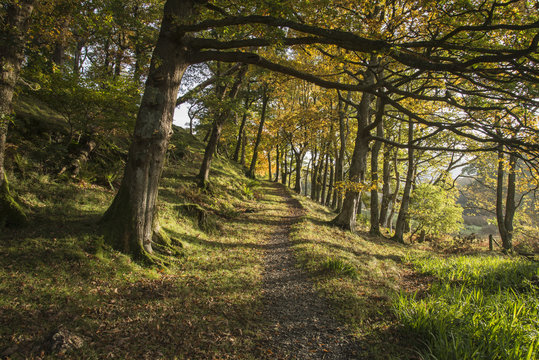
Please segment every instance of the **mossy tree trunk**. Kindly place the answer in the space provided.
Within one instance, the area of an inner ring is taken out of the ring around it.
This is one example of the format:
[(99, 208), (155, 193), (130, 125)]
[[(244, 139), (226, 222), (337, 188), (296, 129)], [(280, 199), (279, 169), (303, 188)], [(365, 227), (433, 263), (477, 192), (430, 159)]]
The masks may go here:
[(172, 130), (173, 113), (181, 80), (188, 65), (186, 58), (186, 48), (181, 45), (184, 34), (178, 33), (176, 24), (183, 22), (192, 15), (196, 0), (175, 1), (170, 0), (165, 3), (163, 19), (159, 36), (152, 58), (150, 69), (138, 114), (132, 142), (129, 150), (128, 159), (119, 191), (102, 219), (106, 234), (105, 241), (117, 249), (141, 258), (147, 257), (148, 253), (152, 253), (152, 239), (157, 228), (156, 202), (158, 193), (158, 186), (164, 164), (168, 143)]
[(10, 194), (4, 167), (7, 136), (8, 128), (12, 110), (12, 102), (19, 73), (24, 57), (24, 51), (26, 40), (26, 36), (34, 6), (35, 1), (29, 0), (22, 0), (17, 2), (11, 1), (6, 5), (6, 17), (0, 25), (0, 227), (7, 225), (23, 225), (26, 221), (26, 217), (20, 206), (16, 202)]

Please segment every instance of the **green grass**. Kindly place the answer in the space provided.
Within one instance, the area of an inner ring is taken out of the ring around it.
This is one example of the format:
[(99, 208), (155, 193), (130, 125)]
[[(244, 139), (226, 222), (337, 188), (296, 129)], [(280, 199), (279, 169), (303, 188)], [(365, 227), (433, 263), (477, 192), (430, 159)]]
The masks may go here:
[(537, 284), (533, 284), (533, 276), (538, 273), (539, 264), (516, 258), (471, 255), (445, 258), (434, 256), (425, 257), (413, 256), (409, 258), (414, 267), (423, 273), (435, 276), (439, 281), (431, 290), (429, 296), (422, 299), (402, 293), (395, 305), (396, 313), (406, 330), (425, 340), (424, 346), (418, 350), (422, 359), (536, 359), (539, 352), (539, 323), (538, 319), (539, 303)]

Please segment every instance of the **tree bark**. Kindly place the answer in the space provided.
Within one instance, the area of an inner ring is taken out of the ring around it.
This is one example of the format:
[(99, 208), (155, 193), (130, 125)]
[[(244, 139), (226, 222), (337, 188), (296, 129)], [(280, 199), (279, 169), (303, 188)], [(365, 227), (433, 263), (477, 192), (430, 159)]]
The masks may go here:
[(315, 200), (317, 189), (316, 179), (318, 170), (317, 165), (317, 156), (318, 156), (317, 152), (317, 148), (315, 147), (312, 159), (311, 180), (311, 200)]
[(254, 143), (253, 155), (248, 173), (248, 177), (255, 178), (256, 165), (258, 158), (258, 149), (261, 141), (263, 129), (265, 121), (268, 101), (269, 101), (269, 97), (267, 87), (267, 85), (265, 85), (263, 90), (261, 116), (255, 144)]
[(333, 160), (332, 163), (330, 167), (329, 186), (328, 187), (327, 196), (325, 201), (325, 205), (329, 207), (331, 203), (331, 200), (333, 192), (334, 173), (334, 169)]
[(296, 159), (295, 180), (294, 191), (299, 194), (301, 194), (301, 173), (303, 161), (304, 159), (305, 152), (303, 149), (298, 152), (294, 151), (295, 159)]
[(390, 188), (390, 158), (389, 145), (385, 144), (384, 146), (383, 159), (383, 166), (382, 175), (383, 184), (382, 193), (382, 197), (379, 221), (380, 226), (386, 226), (386, 222), (390, 203), (391, 199)]
[[(378, 184), (378, 158), (381, 147), (381, 141), (375, 141), (373, 147), (371, 154), (371, 189), (370, 212), (370, 234), (376, 235), (380, 235), (379, 214)], [(377, 124), (376, 131), (377, 137), (383, 138), (384, 135), (383, 130), (383, 119), (385, 103), (381, 97), (377, 98), (376, 122)]]
[(244, 169), (246, 165), (246, 152), (247, 138), (245, 129), (243, 130), (242, 141), (241, 153), (240, 164), (241, 164)]
[(280, 171), (280, 163), (281, 159), (280, 152), (280, 147), (278, 143), (276, 146), (276, 172), (275, 177), (273, 181), (278, 183)]
[(291, 179), (293, 171), (292, 167), (293, 161), (293, 156), (292, 152), (289, 153), (290, 157), (289, 166), (289, 170), (287, 174), (288, 178), (287, 179), (288, 184), (287, 185), (289, 189), (291, 186)]
[(286, 144), (285, 147), (283, 151), (283, 161), (284, 159), (283, 165), (281, 177), (281, 183), (284, 185), (286, 185), (286, 178), (288, 169), (287, 164), (288, 159), (287, 156), (288, 149)]
[(324, 205), (326, 196), (327, 185), (328, 177), (329, 156), (329, 152), (328, 151), (325, 156), (324, 172), (323, 174), (322, 187), (320, 203)]
[[(338, 115), (339, 113), (339, 135), (340, 143), (338, 156), (336, 160), (335, 179), (335, 184), (342, 182), (344, 179), (344, 160), (346, 145), (347, 133), (345, 123), (346, 112), (348, 108), (348, 104), (343, 102), (339, 97), (338, 109), (339, 108)], [(340, 192), (336, 194), (337, 202), (335, 208), (340, 212), (342, 208), (343, 204), (343, 197)], [(349, 91), (348, 98), (350, 98), (351, 94)]]
[(156, 205), (159, 181), (161, 176), (170, 135), (176, 98), (182, 77), (188, 65), (185, 46), (178, 46), (184, 36), (176, 30), (176, 22), (189, 18), (193, 11), (195, 1), (178, 1), (168, 0), (165, 5), (163, 19), (159, 36), (152, 58), (150, 69), (138, 114), (133, 137), (123, 178), (118, 192), (102, 220), (106, 228), (105, 241), (115, 248), (145, 260), (152, 251), (152, 240), (157, 227), (157, 218)]
[(267, 154), (268, 160), (268, 181), (271, 181), (272, 179), (272, 171), (271, 154), (271, 149), (269, 149)]
[(502, 242), (503, 249), (507, 251), (512, 249), (513, 225), (513, 220), (516, 209), (515, 200), (516, 166), (517, 158), (515, 154), (511, 152), (509, 160), (508, 179), (505, 210), (505, 214), (504, 215), (503, 194), (503, 189), (505, 173), (504, 166), (504, 160), (503, 145), (499, 145), (498, 150), (498, 164), (497, 177), (496, 200), (496, 217), (499, 231)]
[(20, 70), (24, 57), (24, 53), (26, 38), (35, 1), (26, 0), (22, 0), (16, 4), (14, 3), (7, 5), (6, 14), (6, 19), (3, 19), (0, 25), (0, 214), (0, 228), (6, 225), (24, 225), (26, 222), (26, 216), (20, 207), (15, 201), (10, 194), (4, 167), (6, 142), (10, 116), (12, 111), (12, 103), (16, 85)]
[(390, 234), (392, 231), (393, 223), (393, 219), (396, 207), (397, 199), (400, 188), (400, 173), (398, 169), (398, 151), (395, 151), (394, 161), (395, 179), (395, 190), (390, 199), (391, 209), (390, 213), (387, 219), (387, 227), (390, 231)]
[(400, 207), (395, 228), (395, 233), (392, 238), (394, 240), (401, 243), (404, 243), (404, 239), (403, 237), (406, 226), (408, 214), (408, 208), (409, 204), (412, 185), (414, 174), (414, 150), (412, 146), (413, 140), (413, 123), (411, 119), (409, 119), (408, 138), (408, 142), (409, 146), (408, 151), (408, 164), (407, 175), (404, 189)]
[(321, 152), (319, 158), (319, 160), (317, 166), (317, 170), (315, 178), (315, 185), (316, 183), (315, 192), (315, 199), (313, 199), (317, 202), (320, 202), (320, 197), (322, 185), (322, 176), (324, 161), (324, 157), (323, 152)]
[(245, 126), (247, 117), (247, 111), (249, 107), (249, 91), (247, 91), (245, 96), (244, 111), (242, 116), (242, 120), (239, 129), (238, 134), (237, 141), (233, 157), (234, 162), (238, 162), (244, 131)]
[[(369, 147), (370, 132), (366, 130), (369, 122), (369, 116), (370, 104), (373, 98), (372, 94), (363, 93), (361, 101), (359, 105), (357, 117), (358, 126), (354, 149), (349, 170), (349, 179), (352, 184), (357, 184), (363, 181), (366, 169), (366, 164)], [(360, 193), (353, 189), (347, 189), (342, 208), (336, 218), (332, 219), (332, 224), (351, 231), (355, 231), (356, 225), (357, 210)], [(370, 84), (374, 83), (374, 75), (370, 70), (366, 76), (366, 82)]]
[[(205, 149), (204, 157), (201, 166), (198, 176), (198, 187), (204, 188), (208, 183), (212, 160), (217, 148), (218, 144), (224, 124), (231, 114), (231, 109), (226, 109), (224, 110), (220, 110), (215, 118), (209, 140)], [(228, 99), (234, 99), (238, 92), (246, 70), (246, 68), (242, 67), (228, 93)]]

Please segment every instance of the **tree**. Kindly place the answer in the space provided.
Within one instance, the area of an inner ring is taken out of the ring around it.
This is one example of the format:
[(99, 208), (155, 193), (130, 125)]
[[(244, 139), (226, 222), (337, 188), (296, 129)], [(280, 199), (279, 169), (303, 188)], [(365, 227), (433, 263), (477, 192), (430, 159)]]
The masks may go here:
[(0, 14), (4, 20), (0, 24), (0, 228), (6, 225), (21, 225), (27, 222), (26, 216), (19, 205), (15, 201), (10, 193), (7, 178), (4, 167), (6, 140), (12, 108), (12, 102), (23, 59), (27, 32), (30, 22), (35, 2), (31, 0), (24, 0), (20, 1), (9, 1), (0, 8)]
[(264, 84), (262, 91), (262, 101), (260, 118), (260, 122), (258, 128), (257, 136), (255, 141), (251, 163), (248, 172), (248, 176), (255, 179), (255, 174), (256, 166), (258, 158), (258, 149), (261, 141), (263, 128), (265, 123), (268, 104), (270, 96), (267, 84)]
[(222, 100), (223, 104), (222, 108), (218, 109), (214, 116), (215, 116), (207, 145), (205, 149), (204, 156), (198, 176), (198, 183), (199, 187), (206, 187), (208, 183), (212, 160), (213, 156), (216, 151), (223, 127), (227, 119), (230, 118), (232, 111), (232, 105), (237, 95), (247, 68), (244, 66), (239, 70), (233, 83), (227, 91), (227, 85), (222, 85), (217, 88), (217, 97)]
[(156, 204), (159, 180), (161, 175), (171, 130), (173, 113), (182, 76), (188, 66), (186, 50), (178, 45), (178, 39), (183, 39), (184, 33), (177, 31), (177, 24), (184, 21), (192, 16), (197, 0), (176, 1), (170, 0), (165, 3), (163, 19), (159, 36), (152, 58), (150, 69), (138, 114), (133, 137), (124, 174), (120, 188), (113, 201), (103, 218), (106, 229), (106, 241), (115, 248), (132, 254), (136, 257), (145, 258), (153, 252), (152, 241), (158, 229), (156, 222)]

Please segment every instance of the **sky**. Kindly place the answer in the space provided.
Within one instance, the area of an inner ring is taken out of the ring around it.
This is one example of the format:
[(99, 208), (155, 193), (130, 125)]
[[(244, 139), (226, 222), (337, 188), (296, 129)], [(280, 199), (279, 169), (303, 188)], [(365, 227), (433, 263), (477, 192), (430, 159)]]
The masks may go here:
[(173, 119), (173, 124), (179, 126), (183, 128), (189, 128), (189, 122), (190, 120), (188, 114), (188, 108), (186, 104), (183, 104), (179, 106), (181, 107), (175, 108)]

